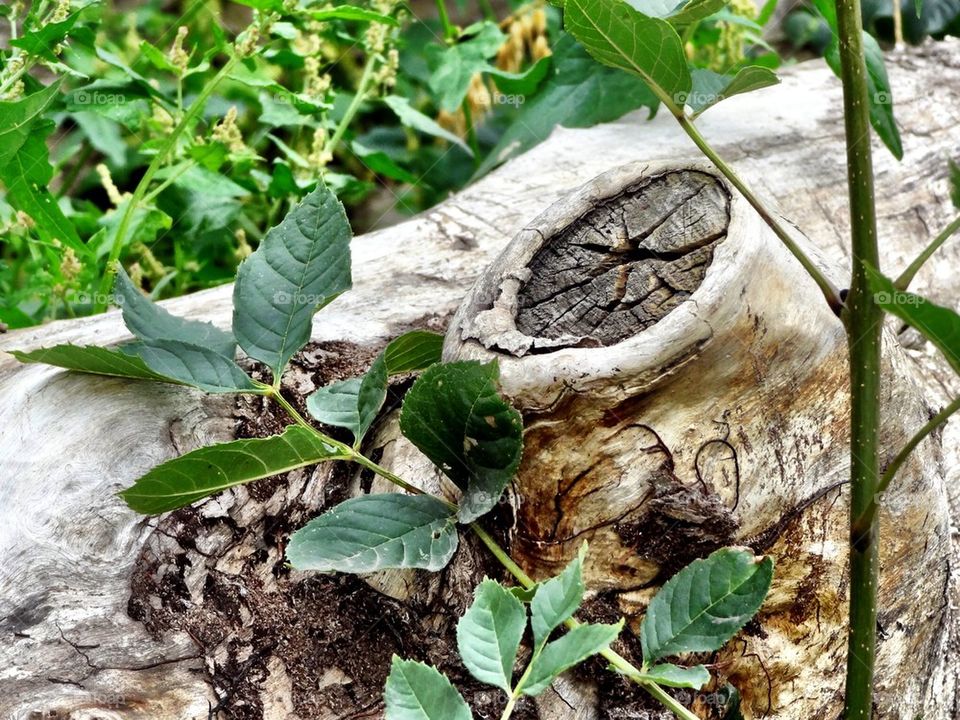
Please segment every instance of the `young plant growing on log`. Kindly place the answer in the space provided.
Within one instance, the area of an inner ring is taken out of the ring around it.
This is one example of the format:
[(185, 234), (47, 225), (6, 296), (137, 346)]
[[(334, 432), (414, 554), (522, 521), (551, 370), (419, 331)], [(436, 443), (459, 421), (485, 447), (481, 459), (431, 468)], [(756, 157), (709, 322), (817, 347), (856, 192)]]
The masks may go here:
[[(745, 549), (726, 549), (690, 566), (665, 585), (652, 603), (640, 632), (645, 662), (639, 667), (609, 648), (623, 625), (582, 625), (572, 617), (583, 598), (582, 554), (559, 578), (536, 584), (477, 521), (494, 508), (518, 469), (523, 449), (522, 417), (498, 391), (499, 365), (472, 361), (440, 363), (441, 336), (414, 330), (390, 342), (363, 376), (321, 388), (306, 399), (307, 410), (321, 424), (349, 429), (355, 440), (348, 445), (307, 421), (281, 391), (281, 379), (290, 360), (309, 340), (314, 314), (351, 287), (350, 229), (342, 206), (331, 191), (321, 185), (265, 236), (259, 248), (239, 267), (235, 284), (232, 331), (174, 316), (143, 296), (121, 269), (116, 276), (115, 301), (134, 340), (115, 348), (65, 345), (14, 354), (23, 362), (39, 362), (87, 373), (180, 384), (212, 393), (246, 393), (266, 396), (283, 408), (293, 422), (279, 435), (203, 447), (156, 466), (119, 494), (132, 509), (148, 515), (177, 509), (234, 486), (326, 461), (350, 460), (390, 481), (404, 492), (365, 494), (338, 504), (293, 534), (286, 550), (290, 563), (299, 570), (362, 573), (398, 568), (439, 571), (449, 563), (458, 546), (460, 525), (472, 531), (521, 586), (510, 591), (489, 580), (478, 590), (478, 603), (509, 596), (513, 639), (527, 624), (522, 602), (531, 604), (534, 656), (516, 686), (502, 664), (509, 715), (521, 694), (534, 695), (546, 688), (560, 672), (599, 652), (614, 670), (637, 683), (681, 719), (697, 718), (663, 687), (703, 687), (710, 679), (705, 667), (684, 668), (660, 662), (670, 655), (717, 650), (757, 612), (770, 586), (774, 563)], [(423, 371), (404, 398), (400, 430), (458, 489), (458, 502), (426, 492), (364, 455), (361, 444), (385, 402), (389, 376)], [(407, 690), (394, 681), (387, 690), (393, 718), (450, 716), (398, 714), (403, 692), (417, 693), (431, 673), (420, 665), (399, 665)], [(483, 663), (482, 649), (474, 642), (486, 611), (480, 603), (461, 623), (461, 648), (472, 673)], [(253, 378), (235, 361), (237, 347), (269, 369), (271, 383)], [(551, 642), (548, 637), (563, 623), (569, 633)], [(423, 691), (450, 695), (436, 683)]]
[[(623, 672), (663, 700), (665, 687), (701, 690), (711, 681), (710, 673), (704, 665), (685, 667), (662, 661), (666, 657), (687, 653), (717, 651), (752, 617), (762, 602), (771, 583), (773, 564), (769, 558), (759, 561), (747, 550), (728, 548), (716, 551), (705, 559), (694, 561), (665, 584), (649, 604), (640, 629), (643, 659), (639, 674), (623, 666), (620, 656), (608, 649), (623, 629), (624, 621), (613, 624), (580, 623), (572, 617), (583, 602), (585, 591), (581, 568), (588, 548), (584, 543), (579, 554), (561, 574), (543, 582), (510, 588), (487, 578), (476, 588), (474, 601), (457, 625), (458, 648), (463, 663), (474, 679), (502, 690), (507, 700), (500, 720), (508, 720), (521, 697), (540, 695), (562, 673), (599, 653), (619, 672)], [(385, 691), (386, 720), (471, 720), (473, 716), (465, 700), (445, 676), (432, 666), (394, 656)], [(533, 641), (531, 655), (519, 677), (514, 680), (519, 648), (529, 626)], [(562, 625), (568, 632), (557, 639), (549, 639)], [(733, 719), (733, 706), (724, 717)]]
[(880, 47), (862, 28), (860, 0), (816, 0), (815, 5), (835, 35), (825, 55), (829, 65), (841, 79), (843, 87), (851, 225), (852, 276), (849, 289), (841, 294), (794, 242), (790, 233), (703, 137), (693, 121), (702, 113), (723, 98), (779, 82), (770, 69), (747, 65), (727, 76), (688, 67), (680, 34), (687, 23), (718, 11), (723, 0), (692, 0), (677, 8), (646, 0), (558, 0), (564, 11), (564, 27), (601, 63), (631, 72), (643, 79), (699, 149), (739, 191), (808, 272), (846, 328), (849, 346), (851, 415), (850, 606), (845, 715), (850, 720), (866, 720), (873, 715), (873, 682), (876, 648), (879, 525), (877, 515), (879, 500), (912, 450), (960, 407), (960, 399), (953, 401), (920, 430), (881, 472), (881, 449), (879, 444), (881, 333), (884, 311), (891, 312), (917, 329), (946, 355), (952, 366), (960, 373), (960, 319), (955, 312), (903, 291), (926, 260), (960, 225), (960, 218), (939, 234), (895, 283), (880, 274), (871, 148), (871, 126), (894, 156), (901, 159), (903, 151), (893, 112), (892, 98)]

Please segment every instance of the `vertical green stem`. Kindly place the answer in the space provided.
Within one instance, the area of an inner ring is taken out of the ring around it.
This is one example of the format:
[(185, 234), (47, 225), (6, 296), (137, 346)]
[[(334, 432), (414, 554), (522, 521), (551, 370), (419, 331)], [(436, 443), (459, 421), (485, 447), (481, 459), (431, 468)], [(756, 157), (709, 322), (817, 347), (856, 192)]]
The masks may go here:
[(448, 43), (452, 43), (456, 38), (459, 33), (456, 27), (450, 20), (446, 5), (444, 0), (436, 0), (436, 4), (440, 21), (444, 36)]
[(368, 56), (355, 94), (334, 132), (325, 145), (324, 151), (331, 154), (336, 149), (357, 113), (366, 96), (374, 76), (374, 72), (377, 64), (377, 53), (371, 52)]
[(844, 719), (849, 720), (871, 720), (876, 645), (877, 585), (879, 568), (878, 553), (878, 523), (876, 517), (865, 527), (859, 527), (856, 521), (872, 504), (877, 491), (879, 471), (878, 437), (879, 431), (882, 311), (873, 300), (867, 280), (864, 263), (879, 267), (869, 113), (868, 87), (864, 54), (860, 0), (836, 0), (843, 95), (852, 240), (852, 278), (845, 310), (850, 362), (851, 388), (850, 611)]
[(103, 313), (108, 303), (107, 298), (112, 286), (114, 274), (114, 268), (124, 246), (135, 211), (142, 201), (155, 174), (161, 168), (182, 134), (200, 113), (211, 95), (222, 80), (229, 75), (240, 58), (238, 54), (233, 53), (221, 69), (203, 88), (200, 93), (166, 139), (152, 160), (127, 203), (116, 232), (94, 304), (93, 314)]

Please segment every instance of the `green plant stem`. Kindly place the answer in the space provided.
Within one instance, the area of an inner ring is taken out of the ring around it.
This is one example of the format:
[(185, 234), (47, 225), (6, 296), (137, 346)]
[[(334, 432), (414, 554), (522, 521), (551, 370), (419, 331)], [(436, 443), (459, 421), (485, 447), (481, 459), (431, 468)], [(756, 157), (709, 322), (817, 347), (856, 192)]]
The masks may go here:
[(832, 311), (839, 316), (843, 306), (838, 290), (805, 253), (801, 250), (785, 227), (775, 218), (764, 204), (737, 174), (717, 153), (701, 134), (692, 120), (681, 112), (674, 114), (681, 127), (702, 152), (730, 182), (756, 211), (789, 251), (801, 264), (818, 286)]
[(852, 278), (844, 312), (848, 337), (851, 384), (850, 607), (844, 719), (849, 720), (867, 720), (871, 719), (876, 645), (879, 524), (875, 514), (866, 527), (860, 527), (857, 522), (874, 501), (878, 486), (879, 458), (880, 380), (882, 311), (873, 300), (864, 265), (879, 266), (869, 112), (868, 85), (864, 53), (860, 0), (837, 0), (837, 14), (848, 172), (848, 187), (851, 222)]
[[(600, 653), (616, 670), (638, 684), (682, 720), (699, 720), (696, 716), (654, 682), (646, 678), (645, 674), (628, 660), (613, 650), (608, 648)], [(477, 522), (469, 524), (470, 529), (512, 576), (526, 589), (531, 589), (536, 583)], [(564, 624), (569, 629), (574, 629), (581, 624), (573, 618), (569, 618)]]
[(899, 290), (906, 291), (917, 273), (920, 269), (939, 248), (954, 234), (960, 229), (960, 216), (958, 216), (940, 232), (928, 246), (923, 251), (894, 282), (894, 286)]
[(167, 177), (155, 188), (144, 196), (143, 202), (149, 203), (184, 174), (194, 167), (197, 163), (193, 160), (188, 160), (183, 163), (181, 167)]
[(324, 146), (324, 154), (332, 154), (334, 150), (339, 144), (348, 128), (352, 122), (366, 96), (373, 78), (378, 58), (377, 53), (370, 53), (366, 61), (356, 93), (332, 135)]
[[(353, 448), (326, 435), (315, 428), (292, 406), (274, 386), (258, 384), (261, 392), (276, 401), (295, 422), (309, 429), (325, 443), (338, 449), (345, 459), (355, 462), (381, 476), (405, 490), (415, 494), (428, 494), (423, 490), (412, 485), (385, 468), (370, 460)], [(608, 648), (600, 653), (620, 673), (636, 682), (682, 720), (700, 720), (654, 682), (646, 678), (643, 672), (618, 653)], [(536, 583), (509, 555), (485, 529), (475, 522), (468, 525), (470, 529), (509, 573), (526, 589), (531, 589)], [(508, 719), (519, 696), (519, 692), (514, 692), (501, 719)], [(570, 630), (581, 625), (576, 619), (570, 618), (564, 624)], [(457, 505), (435, 495), (431, 495), (456, 511)], [(524, 682), (522, 677), (517, 686), (518, 691)]]
[[(279, 389), (271, 385), (261, 384), (262, 392), (280, 405), (296, 423), (308, 429), (318, 437), (326, 444), (336, 448), (340, 454), (340, 458), (354, 462), (385, 478), (394, 484), (413, 494), (427, 494), (425, 491), (407, 482), (392, 472), (372, 461), (352, 447), (329, 436), (318, 430), (302, 416), (282, 394)], [(457, 505), (439, 497), (433, 496), (455, 511), (459, 509)]]
[(460, 33), (450, 20), (448, 12), (446, 7), (445, 0), (436, 0), (436, 4), (441, 25), (443, 31), (444, 37), (448, 43), (452, 43)]
[(874, 521), (882, 495), (889, 487), (897, 473), (915, 449), (923, 440), (944, 423), (955, 413), (960, 409), (960, 397), (958, 397), (938, 413), (917, 432), (890, 463), (886, 467), (882, 474), (872, 501), (854, 524), (853, 535), (859, 535), (865, 533)]
[(94, 315), (103, 312), (107, 305), (107, 298), (112, 286), (115, 265), (119, 258), (136, 209), (141, 203), (153, 178), (177, 143), (180, 136), (200, 113), (211, 95), (222, 80), (228, 76), (240, 59), (239, 54), (233, 53), (221, 69), (204, 87), (166, 139), (148, 166), (127, 204), (118, 226), (99, 287), (93, 310)]

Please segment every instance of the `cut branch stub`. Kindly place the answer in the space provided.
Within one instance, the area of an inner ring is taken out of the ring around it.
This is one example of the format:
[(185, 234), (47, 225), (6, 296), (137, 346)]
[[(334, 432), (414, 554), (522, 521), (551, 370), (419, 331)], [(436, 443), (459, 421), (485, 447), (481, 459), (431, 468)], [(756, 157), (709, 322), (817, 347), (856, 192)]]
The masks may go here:
[[(658, 586), (692, 560), (727, 545), (747, 545), (775, 557), (774, 588), (759, 618), (764, 632), (722, 650), (725, 679), (733, 679), (755, 715), (779, 707), (781, 720), (835, 716), (839, 708), (834, 693), (802, 696), (792, 688), (831, 688), (845, 661), (845, 623), (846, 507), (840, 496), (849, 469), (847, 352), (844, 330), (809, 277), (752, 208), (712, 168), (693, 162), (667, 165), (630, 164), (605, 173), (551, 207), (520, 232), (482, 276), (460, 306), (445, 340), (444, 359), (499, 360), (503, 390), (525, 417), (524, 453), (515, 486), (511, 555), (537, 580), (557, 573), (587, 540), (591, 546), (583, 571), (588, 588), (618, 599), (621, 611), (636, 618)], [(892, 536), (885, 577), (898, 584), (928, 588), (912, 606), (891, 602), (901, 644), (910, 654), (935, 652), (939, 644), (931, 617), (946, 617), (940, 598), (950, 554), (939, 461), (930, 454), (916, 464), (888, 504), (916, 530)], [(883, 446), (898, 448), (925, 419), (925, 409), (891, 342), (886, 358), (885, 406), (898, 408), (884, 428)], [(820, 266), (829, 266), (799, 233), (796, 241)], [(897, 676), (898, 685), (919, 692), (923, 681)], [(935, 526), (936, 543), (918, 535)], [(891, 658), (887, 674), (899, 672)]]
[(516, 321), (519, 331), (534, 337), (565, 339), (562, 344), (613, 344), (651, 326), (684, 301), (698, 288), (713, 257), (714, 246), (724, 238), (729, 220), (729, 197), (724, 187), (712, 176), (697, 171), (672, 171), (644, 178), (618, 195), (598, 203), (594, 209), (571, 223), (539, 250), (529, 264), (530, 277), (519, 289)]

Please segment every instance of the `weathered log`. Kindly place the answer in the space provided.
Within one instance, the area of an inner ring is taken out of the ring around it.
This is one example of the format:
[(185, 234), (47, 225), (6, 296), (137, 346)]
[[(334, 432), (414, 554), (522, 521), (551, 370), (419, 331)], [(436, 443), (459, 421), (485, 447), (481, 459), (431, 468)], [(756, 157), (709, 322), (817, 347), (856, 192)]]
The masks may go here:
[[(654, 297), (634, 325), (615, 322), (616, 333), (590, 340), (590, 313), (562, 327), (549, 323), (554, 310), (532, 283), (515, 293), (521, 317), (511, 335), (491, 312), (504, 271), (552, 267), (546, 256), (533, 262), (539, 235), (521, 232), (508, 254), (488, 270), (509, 239), (552, 203), (595, 175), (628, 162), (692, 156), (694, 150), (665, 115), (650, 122), (635, 115), (590, 130), (559, 130), (545, 143), (420, 218), (355, 240), (355, 289), (317, 317), (314, 338), (320, 344), (299, 360), (286, 385), (293, 394), (358, 371), (384, 341), (414, 324), (445, 328), (451, 313), (461, 307), (447, 351), (452, 356), (490, 356), (485, 342), (502, 358), (505, 388), (528, 412), (527, 455), (521, 476), (514, 550), (533, 571), (546, 574), (568, 557), (574, 535), (587, 531), (603, 552), (592, 556), (591, 584), (611, 591), (625, 612), (641, 607), (652, 586), (679, 562), (728, 539), (753, 544), (779, 559), (778, 583), (756, 629), (722, 656), (721, 672), (743, 687), (755, 717), (828, 717), (842, 682), (844, 578), (844, 351), (838, 327), (799, 268), (708, 167), (674, 160), (673, 168), (729, 198), (729, 217), (713, 202), (711, 216), (727, 229), (722, 238), (705, 232), (698, 247), (671, 250), (678, 264), (690, 255), (690, 271), (661, 267), (644, 275), (650, 283), (670, 276), (680, 290)], [(204, 444), (276, 426), (275, 416), (252, 400), (212, 399), (184, 389), (67, 374), (0, 356), (1, 537), (0, 550), (0, 716), (55, 712), (64, 717), (201, 718), (220, 702), (235, 717), (349, 717), (377, 711), (376, 698), (357, 692), (366, 671), (354, 658), (324, 655), (320, 674), (303, 675), (311, 657), (292, 652), (291, 628), (321, 612), (310, 598), (363, 598), (350, 582), (306, 579), (281, 573), (283, 538), (327, 501), (368, 481), (322, 469), (228, 493), (189, 512), (148, 520), (133, 515), (112, 495), (157, 462)], [(948, 652), (957, 642), (948, 501), (958, 478), (956, 423), (937, 442), (925, 442), (886, 505), (879, 708), (884, 718), (955, 717), (957, 664)], [(702, 118), (703, 132), (754, 186), (761, 188), (812, 238), (828, 273), (843, 283), (847, 226), (839, 90), (829, 70), (816, 61), (789, 70), (781, 86), (726, 101)], [(881, 234), (887, 268), (900, 267), (950, 218), (944, 159), (960, 142), (960, 43), (949, 42), (891, 57), (890, 72), (907, 155), (902, 164), (877, 150)], [(889, 341), (887, 399), (896, 412), (884, 429), (892, 451), (932, 404), (960, 388), (929, 348), (908, 334), (907, 358)], [(396, 603), (397, 617), (419, 612), (441, 628), (445, 613), (466, 601), (473, 577), (489, 569), (469, 545), (443, 588), (418, 576), (404, 593), (418, 602)], [(117, 313), (6, 334), (1, 349), (118, 341), (127, 337)], [(169, 302), (171, 311), (230, 325), (230, 288), (221, 288)], [(942, 302), (956, 305), (956, 246), (919, 276), (916, 288)], [(419, 467), (399, 442), (390, 441), (389, 422), (379, 432), (385, 460)], [(170, 620), (178, 613), (219, 620), (208, 636)], [(623, 458), (639, 449), (628, 483), (608, 487), (602, 480), (623, 475)], [(639, 175), (636, 166), (608, 178), (603, 197)], [(596, 523), (616, 502), (631, 512), (620, 525)], [(555, 485), (582, 472), (557, 513)], [(174, 578), (181, 586), (175, 602), (159, 593)], [(637, 288), (612, 284), (619, 303)], [(604, 502), (591, 504), (585, 481)], [(485, 278), (461, 305), (464, 295), (479, 276)], [(246, 672), (246, 684), (224, 682)], [(574, 199), (585, 203), (595, 184)]]

